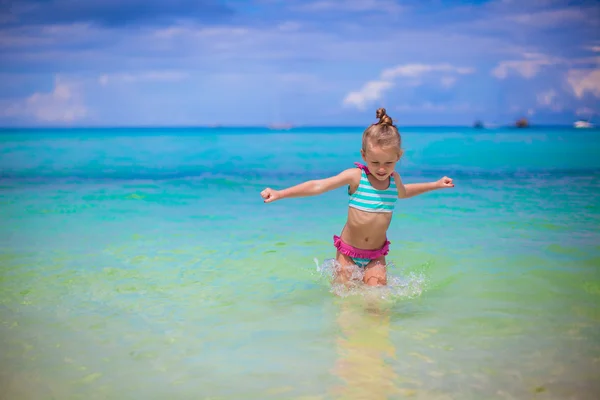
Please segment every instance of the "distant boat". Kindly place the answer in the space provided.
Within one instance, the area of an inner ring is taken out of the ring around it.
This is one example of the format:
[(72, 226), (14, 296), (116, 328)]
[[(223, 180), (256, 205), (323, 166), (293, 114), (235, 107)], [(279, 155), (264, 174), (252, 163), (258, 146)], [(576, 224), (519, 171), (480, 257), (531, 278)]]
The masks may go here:
[(525, 128), (529, 127), (529, 123), (527, 119), (526, 118), (522, 118), (518, 120), (517, 120), (515, 124), (516, 127), (519, 128)]
[(579, 120), (574, 123), (574, 127), (577, 128), (593, 128), (594, 126), (591, 122), (582, 120)]
[(473, 127), (477, 129), (481, 129), (485, 128), (485, 127), (482, 121), (476, 120), (473, 126)]
[(269, 129), (274, 130), (289, 130), (293, 128), (293, 126), (292, 124), (284, 123), (275, 123), (277, 124), (272, 124), (268, 126)]

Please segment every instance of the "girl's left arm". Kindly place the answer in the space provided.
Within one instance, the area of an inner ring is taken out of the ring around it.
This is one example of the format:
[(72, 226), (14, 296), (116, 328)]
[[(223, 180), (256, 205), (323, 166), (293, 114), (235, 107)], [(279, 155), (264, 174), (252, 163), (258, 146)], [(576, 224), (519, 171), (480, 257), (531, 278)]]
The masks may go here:
[(408, 198), (438, 189), (446, 188), (450, 188), (454, 187), (453, 180), (447, 177), (444, 177), (439, 180), (435, 182), (420, 183), (410, 184), (403, 184), (399, 175), (397, 172), (394, 172), (394, 178), (397, 186), (399, 198)]

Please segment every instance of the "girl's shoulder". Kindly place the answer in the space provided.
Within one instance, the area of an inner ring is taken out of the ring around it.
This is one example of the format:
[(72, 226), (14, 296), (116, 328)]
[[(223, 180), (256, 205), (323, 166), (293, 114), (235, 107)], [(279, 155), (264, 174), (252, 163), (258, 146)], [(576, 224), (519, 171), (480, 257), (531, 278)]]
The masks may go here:
[(349, 177), (352, 181), (358, 183), (360, 180), (362, 174), (362, 170), (360, 168), (352, 167), (354, 168), (349, 168), (343, 171), (343, 175), (344, 174)]
[(347, 182), (350, 187), (350, 191), (353, 192), (357, 189), (360, 183), (361, 178), (362, 174), (362, 170), (359, 168), (353, 167), (355, 168), (349, 168), (345, 170), (342, 172), (346, 177)]

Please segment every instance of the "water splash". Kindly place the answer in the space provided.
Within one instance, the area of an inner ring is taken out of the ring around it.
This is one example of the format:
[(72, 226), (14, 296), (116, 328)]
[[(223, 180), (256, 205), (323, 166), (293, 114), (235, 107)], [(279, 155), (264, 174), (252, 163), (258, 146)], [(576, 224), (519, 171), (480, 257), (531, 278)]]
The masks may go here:
[(326, 259), (321, 265), (315, 257), (316, 270), (320, 277), (328, 280), (331, 284), (331, 292), (340, 297), (356, 296), (369, 297), (376, 297), (383, 300), (392, 301), (403, 298), (414, 298), (420, 296), (425, 289), (427, 281), (425, 276), (422, 272), (418, 273), (414, 272), (402, 273), (399, 275), (394, 275), (390, 274), (390, 270), (395, 270), (395, 266), (391, 262), (387, 264), (388, 273), (386, 286), (369, 286), (363, 283), (364, 273), (364, 269), (355, 265), (350, 267), (351, 274), (351, 278), (349, 282), (345, 284), (334, 282), (335, 272), (341, 265), (334, 259)]

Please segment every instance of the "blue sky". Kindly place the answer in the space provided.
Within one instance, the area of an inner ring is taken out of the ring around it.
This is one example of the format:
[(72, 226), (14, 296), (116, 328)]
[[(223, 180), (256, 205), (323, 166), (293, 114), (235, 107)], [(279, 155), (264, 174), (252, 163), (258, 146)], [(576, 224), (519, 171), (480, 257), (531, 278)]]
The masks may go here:
[(373, 121), (376, 108), (383, 106), (400, 125), (470, 124), (476, 119), (503, 125), (525, 115), (534, 123), (571, 123), (582, 116), (600, 120), (600, 1), (528, 0), (456, 1), (442, 0), (255, 0), (251, 1), (185, 0), (11, 0), (0, 2), (0, 125), (128, 126), (133, 125), (263, 125), (279, 121), (302, 125), (347, 125), (362, 126)]

